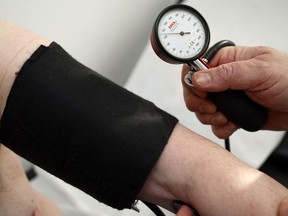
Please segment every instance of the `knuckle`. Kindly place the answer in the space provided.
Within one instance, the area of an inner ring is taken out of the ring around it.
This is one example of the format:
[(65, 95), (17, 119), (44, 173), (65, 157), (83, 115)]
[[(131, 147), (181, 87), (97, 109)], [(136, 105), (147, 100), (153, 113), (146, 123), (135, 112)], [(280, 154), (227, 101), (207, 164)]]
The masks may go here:
[(200, 105), (201, 107), (202, 99), (200, 97), (195, 94), (191, 92), (190, 92), (186, 94), (186, 97), (184, 97), (185, 100), (185, 104), (188, 110), (194, 112), (200, 111), (199, 110)]
[(233, 74), (234, 72), (233, 67), (229, 64), (223, 64), (218, 67), (217, 75), (219, 80), (220, 79), (223, 83), (223, 81), (226, 82), (227, 82), (233, 78)]
[(198, 120), (203, 124), (207, 125), (208, 124), (207, 119), (205, 115), (198, 112), (195, 113)]
[(197, 112), (195, 113), (197, 118), (202, 124), (207, 125), (212, 125), (211, 117), (212, 116), (208, 114), (204, 114)]
[(196, 103), (192, 100), (187, 100), (185, 101), (186, 107), (189, 111), (196, 112), (198, 110), (198, 106), (194, 104)]
[(218, 137), (218, 138), (223, 139), (227, 138), (233, 134), (238, 128), (236, 125), (231, 122), (228, 122), (227, 124), (219, 126), (213, 125), (212, 128), (213, 133)]
[(255, 53), (256, 51), (255, 56), (257, 56), (265, 54), (272, 52), (273, 48), (266, 46), (256, 46), (255, 49)]
[(226, 132), (225, 130), (222, 130), (218, 127), (212, 125), (212, 130), (215, 135), (220, 139), (224, 139), (228, 138), (231, 134)]

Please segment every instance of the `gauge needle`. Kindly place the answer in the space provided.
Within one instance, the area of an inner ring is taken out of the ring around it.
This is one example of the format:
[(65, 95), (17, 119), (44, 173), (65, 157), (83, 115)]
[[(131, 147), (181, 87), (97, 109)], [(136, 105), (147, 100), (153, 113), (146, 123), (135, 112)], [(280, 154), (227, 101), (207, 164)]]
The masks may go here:
[(182, 32), (177, 32), (163, 33), (164, 34), (180, 34), (182, 36), (186, 34), (191, 34), (191, 32), (186, 32), (180, 31)]

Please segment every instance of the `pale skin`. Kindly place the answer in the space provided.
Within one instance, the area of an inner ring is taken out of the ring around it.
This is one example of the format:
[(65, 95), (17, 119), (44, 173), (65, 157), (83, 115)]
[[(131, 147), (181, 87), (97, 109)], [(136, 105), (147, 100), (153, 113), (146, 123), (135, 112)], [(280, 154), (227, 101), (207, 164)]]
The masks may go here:
[(202, 215), (276, 215), (277, 209), (280, 202), (287, 192), (286, 189), (264, 174), (248, 166), (221, 147), (204, 138), (182, 126), (178, 125), (175, 129), (168, 143), (139, 195), (140, 199), (149, 200), (171, 210), (171, 200), (180, 200), (192, 206)]
[[(243, 90), (251, 99), (267, 108), (269, 114), (268, 119), (263, 129), (267, 130), (286, 131), (288, 130), (288, 63), (288, 54), (269, 47), (227, 47), (220, 50), (213, 59), (209, 63), (213, 68), (208, 70), (196, 72), (192, 77), (193, 87), (189, 86), (183, 81), (184, 100), (188, 109), (196, 113), (197, 118), (203, 123), (212, 126), (212, 130), (217, 137), (222, 138), (227, 138), (237, 130), (238, 126), (229, 121), (223, 114), (219, 112), (214, 104), (206, 98), (208, 92), (212, 92), (223, 91), (229, 89)], [(281, 216), (288, 215), (288, 197), (279, 204), (278, 215)], [(184, 66), (182, 72), (183, 78), (189, 70), (188, 66)]]
[(46, 198), (43, 195), (32, 188), (23, 170), (18, 156), (11, 151), (7, 148), (1, 144), (0, 149), (0, 209), (1, 215), (10, 216), (20, 215), (23, 216), (49, 216), (51, 215), (60, 216), (62, 215), (60, 211), (56, 205)]
[[(225, 215), (260, 215), (275, 216), (280, 202), (287, 193), (287, 189), (266, 175), (250, 167), (235, 157), (218, 145), (190, 130), (179, 123), (174, 129), (169, 139), (167, 144), (140, 192), (137, 198), (157, 204), (167, 209), (172, 211), (172, 202), (175, 200), (180, 200), (192, 206), (202, 215), (222, 216)], [(22, 216), (47, 216), (49, 215), (58, 216), (62, 215), (57, 206), (33, 189), (26, 178), (16, 155), (3, 145), (0, 146), (0, 213), (5, 212), (5, 216), (10, 216), (19, 215), (20, 211)], [(0, 80), (4, 80), (7, 75), (6, 64), (11, 61), (7, 56), (11, 55), (13, 60), (27, 42), (23, 41), (23, 46), (14, 46), (17, 38), (12, 39), (15, 34), (8, 35), (5, 31), (11, 27), (3, 31), (8, 37), (8, 43), (3, 36), (0, 41), (0, 56), (4, 56), (7, 58), (2, 58), (2, 72), (0, 69)], [(5, 99), (8, 95), (3, 95), (3, 92), (9, 93), (6, 88), (6, 91), (1, 91), (1, 105), (5, 108)], [(22, 29), (14, 26), (13, 32), (20, 30), (17, 35), (21, 38), (21, 33)], [(189, 213), (189, 208), (179, 211), (179, 213)], [(40, 38), (32, 34), (33, 38)], [(0, 21), (0, 34), (2, 29)], [(13, 74), (18, 71), (12, 71)]]

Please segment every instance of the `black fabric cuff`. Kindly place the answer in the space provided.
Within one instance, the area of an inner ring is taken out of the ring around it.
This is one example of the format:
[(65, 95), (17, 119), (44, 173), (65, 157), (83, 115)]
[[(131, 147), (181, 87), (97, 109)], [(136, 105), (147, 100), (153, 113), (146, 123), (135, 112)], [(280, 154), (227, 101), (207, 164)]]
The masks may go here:
[(41, 46), (25, 64), (16, 79), (11, 91), (1, 120), (0, 135), (0, 141), (15, 152), (23, 157), (54, 175), (82, 190), (102, 202), (119, 209), (130, 208), (140, 190), (165, 146), (176, 123), (177, 119), (156, 107), (153, 103), (147, 101), (124, 89), (76, 61), (63, 50), (59, 45), (54, 42), (47, 48)]

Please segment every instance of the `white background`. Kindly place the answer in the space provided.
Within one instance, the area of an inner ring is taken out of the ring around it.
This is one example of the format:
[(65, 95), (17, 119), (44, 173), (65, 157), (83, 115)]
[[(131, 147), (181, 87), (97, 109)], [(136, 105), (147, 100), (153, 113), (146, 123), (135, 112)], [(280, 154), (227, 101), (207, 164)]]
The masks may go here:
[[(160, 60), (153, 52), (148, 42), (150, 29), (157, 13), (173, 1), (161, 0), (124, 0), (120, 1), (114, 0), (103, 1), (97, 0), (64, 0), (60, 1), (52, 0), (48, 1), (34, 0), (21, 1), (7, 0), (0, 0), (0, 17), (6, 19), (26, 27), (61, 44), (68, 52), (78, 60), (88, 66), (143, 97), (152, 101), (158, 106), (179, 118), (180, 122), (195, 131), (223, 146), (223, 141), (216, 138), (211, 132), (210, 128), (199, 123), (193, 114), (187, 111), (183, 102), (180, 77), (181, 65), (170, 65)], [(211, 35), (211, 44), (223, 39), (230, 39), (238, 45), (268, 45), (288, 53), (288, 33), (287, 20), (288, 1), (284, 0), (194, 0), (190, 0), (185, 2), (197, 9), (206, 19), (210, 27)], [(68, 211), (77, 209), (91, 213), (88, 215), (140, 215), (128, 210), (119, 212), (103, 205), (70, 186), (39, 169), (40, 177), (32, 183), (35, 188), (39, 189), (57, 203), (69, 216), (78, 215)], [(231, 145), (232, 153), (252, 166), (257, 168), (268, 156), (278, 143), (283, 133), (263, 131), (255, 133), (249, 133), (241, 130), (231, 137)], [(151, 215), (149, 211), (140, 206), (144, 215)]]

